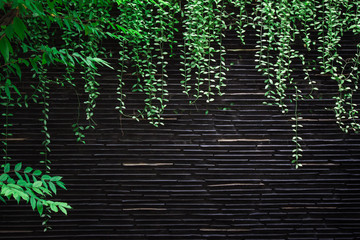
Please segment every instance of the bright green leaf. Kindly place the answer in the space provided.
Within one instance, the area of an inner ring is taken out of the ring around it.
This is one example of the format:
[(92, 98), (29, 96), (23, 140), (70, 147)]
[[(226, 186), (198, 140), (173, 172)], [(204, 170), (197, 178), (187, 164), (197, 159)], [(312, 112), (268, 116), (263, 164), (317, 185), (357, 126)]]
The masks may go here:
[(36, 206), (36, 199), (33, 197), (30, 198), (30, 203), (33, 210), (35, 210)]
[(4, 173), (8, 173), (10, 170), (10, 164), (8, 163), (6, 163), (4, 167)]
[(42, 215), (43, 211), (43, 204), (39, 201), (37, 201), (37, 209), (40, 215)]
[(56, 195), (57, 191), (55, 184), (52, 182), (50, 182), (48, 183), (51, 190), (52, 190)]
[(20, 171), (22, 167), (22, 163), (21, 162), (17, 164), (16, 165), (14, 169), (16, 171)]
[(37, 176), (41, 175), (42, 172), (39, 170), (35, 170), (33, 173), (33, 175)]

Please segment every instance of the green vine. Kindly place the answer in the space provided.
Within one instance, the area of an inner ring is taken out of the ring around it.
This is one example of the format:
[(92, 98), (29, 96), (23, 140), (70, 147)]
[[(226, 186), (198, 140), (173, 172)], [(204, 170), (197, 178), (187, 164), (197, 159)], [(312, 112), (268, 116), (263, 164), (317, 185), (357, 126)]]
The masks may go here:
[[(225, 86), (225, 77), (227, 69), (225, 63), (225, 50), (222, 44), (223, 32), (227, 27), (225, 21), (228, 16), (225, 10), (223, 2), (218, 0), (209, 1), (205, 3), (200, 0), (192, 0), (185, 3), (183, 26), (185, 28), (183, 44), (179, 45), (182, 55), (181, 54), (183, 68), (180, 69), (184, 78), (181, 82), (185, 94), (191, 97), (190, 103), (194, 103), (200, 98), (205, 97), (207, 103), (214, 101), (215, 94), (213, 89), (217, 90), (218, 95), (222, 96), (221, 88)], [(192, 79), (194, 79), (194, 87), (191, 85)], [(214, 44), (218, 44), (218, 48), (213, 47)], [(191, 96), (192, 88), (194, 93)], [(218, 58), (215, 57), (217, 53)]]
[[(168, 61), (175, 56), (181, 59), (180, 73), (183, 78), (180, 83), (191, 104), (203, 99), (207, 103), (213, 102), (217, 96), (223, 96), (227, 79), (226, 50), (223, 43), (226, 34), (234, 28), (241, 44), (245, 46), (246, 30), (252, 27), (256, 33), (256, 67), (264, 76), (265, 104), (278, 106), (281, 112), (288, 115), (294, 135), (291, 140), (294, 146), (291, 162), (298, 168), (303, 153), (301, 105), (304, 100), (317, 98), (318, 83), (311, 77), (313, 72), (319, 72), (324, 78), (331, 79), (338, 87), (333, 109), (336, 121), (343, 132), (360, 132), (358, 107), (354, 99), (359, 83), (360, 43), (357, 43), (357, 50), (352, 57), (344, 59), (339, 49), (345, 32), (353, 34), (356, 40), (360, 34), (360, 1), (338, 0), (253, 0), (190, 0), (186, 1), (168, 0), (138, 0), (34, 1), (19, 1), (7, 0), (0, 2), (0, 57), (0, 101), (3, 124), (1, 136), (4, 172), (0, 177), (1, 199), (25, 200), (43, 216), (45, 206), (48, 210), (47, 216), (59, 210), (65, 213), (71, 207), (66, 203), (49, 200), (56, 192), (56, 185), (65, 188), (59, 177), (50, 177), (51, 163), (51, 140), (48, 125), (53, 87), (69, 87), (76, 92), (78, 113), (72, 126), (76, 141), (85, 143), (85, 132), (96, 127), (95, 115), (96, 103), (100, 95), (101, 81), (100, 66), (116, 73), (118, 78), (117, 95), (118, 103), (116, 108), (120, 116), (139, 120), (143, 119), (157, 127), (164, 124), (163, 114), (170, 97), (168, 91)], [(31, 104), (39, 104), (42, 108), (40, 121), (43, 138), (41, 155), (42, 171), (27, 167), (22, 173), (22, 164), (11, 158), (8, 149), (8, 143), (11, 136), (11, 120), (14, 107), (31, 107)], [(144, 100), (140, 109), (127, 103), (127, 99), (132, 95)], [(104, 47), (107, 40), (118, 41), (119, 53)], [(33, 75), (29, 81), (22, 79), (23, 70), (29, 70)], [(104, 59), (115, 54), (117, 59), (117, 64), (109, 64)], [(63, 72), (57, 76), (47, 75), (55, 67)], [(309, 52), (317, 55), (317, 59), (309, 59)], [(180, 35), (182, 42), (175, 42)], [(14, 170), (10, 171), (11, 165), (15, 165)]]
[[(290, 109), (289, 104), (296, 104), (290, 108), (294, 111), (293, 126), (294, 135), (293, 140), (295, 147), (293, 151), (293, 162), (296, 168), (300, 166), (298, 161), (301, 156), (302, 149), (300, 142), (302, 138), (298, 135), (298, 131), (301, 126), (299, 122), (301, 113), (297, 112), (299, 101), (310, 98), (314, 98), (314, 92), (318, 90), (316, 81), (310, 79), (310, 71), (317, 70), (316, 66), (311, 66), (311, 61), (306, 59), (304, 51), (312, 51), (315, 45), (319, 54), (318, 61), (322, 75), (328, 76), (337, 82), (339, 95), (334, 97), (335, 101), (334, 111), (340, 128), (346, 132), (350, 129), (358, 131), (357, 122), (355, 121), (357, 113), (356, 106), (352, 101), (352, 97), (357, 88), (357, 76), (353, 70), (356, 66), (357, 58), (345, 62), (336, 50), (340, 47), (340, 41), (346, 29), (356, 29), (353, 18), (356, 20), (355, 5), (348, 1), (299, 1), (295, 0), (267, 1), (258, 1), (253, 12), (253, 20), (251, 24), (256, 30), (259, 38), (257, 46), (258, 50), (256, 54), (257, 68), (266, 76), (265, 85), (266, 92), (265, 96), (270, 100), (264, 104), (279, 106), (284, 114), (288, 113)], [(297, 68), (295, 63), (301, 63), (304, 79), (310, 88), (310, 92), (304, 92), (303, 81), (294, 78), (294, 72)], [(294, 47), (301, 40), (304, 49), (295, 49)], [(312, 28), (319, 34), (317, 40), (311, 33)], [(351, 69), (349, 74), (345, 74), (347, 67)]]
[[(118, 6), (120, 13), (117, 21), (122, 23), (122, 26), (116, 25), (120, 46), (121, 46), (119, 62), (120, 66), (118, 70), (119, 84), (117, 91), (119, 103), (118, 109), (121, 115), (139, 120), (140, 117), (149, 120), (150, 124), (156, 126), (163, 125), (161, 116), (166, 106), (168, 100), (167, 79), (166, 67), (168, 63), (166, 57), (170, 55), (165, 49), (166, 46), (173, 50), (175, 28), (176, 21), (175, 16), (179, 9), (176, 1), (172, 2), (160, 1), (154, 3), (149, 1), (137, 1), (133, 2), (126, 2)], [(144, 101), (144, 109), (138, 109), (136, 114), (132, 115), (126, 114), (125, 98), (126, 94), (124, 88), (123, 74), (130, 69), (133, 70), (132, 74), (136, 77), (136, 82), (132, 87), (132, 92), (144, 93), (146, 97)], [(126, 64), (131, 61), (131, 66)]]

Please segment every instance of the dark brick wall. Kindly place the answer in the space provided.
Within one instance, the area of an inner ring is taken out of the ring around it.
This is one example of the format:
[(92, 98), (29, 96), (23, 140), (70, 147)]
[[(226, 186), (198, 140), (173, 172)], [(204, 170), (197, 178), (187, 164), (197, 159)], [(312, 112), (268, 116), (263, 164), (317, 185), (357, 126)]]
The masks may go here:
[[(0, 239), (103, 239), (170, 240), (174, 239), (201, 240), (284, 239), (360, 239), (360, 136), (342, 133), (335, 123), (333, 113), (324, 109), (332, 106), (336, 85), (328, 77), (312, 76), (320, 83), (319, 100), (305, 100), (301, 106), (303, 127), (300, 133), (303, 138), (304, 157), (301, 161), (304, 166), (296, 171), (290, 164), (292, 145), (291, 115), (282, 115), (278, 108), (263, 105), (264, 97), (263, 77), (255, 70), (254, 53), (254, 34), (249, 34), (246, 52), (232, 33), (225, 41), (230, 69), (224, 96), (216, 98), (215, 102), (207, 104), (200, 101), (190, 106), (180, 86), (179, 60), (173, 60), (168, 67), (170, 100), (164, 118), (165, 126), (156, 128), (143, 121), (138, 122), (124, 117), (120, 118), (116, 111), (116, 73), (106, 70), (99, 80), (102, 94), (98, 100), (95, 116), (98, 125), (96, 129), (87, 133), (87, 145), (76, 143), (71, 127), (76, 118), (77, 98), (72, 89), (59, 89), (51, 94), (51, 106), (49, 126), (52, 137), (51, 149), (52, 173), (63, 176), (69, 191), (60, 191), (56, 198), (70, 203), (73, 207), (68, 216), (54, 215), (50, 222), (53, 230), (42, 234), (41, 220), (28, 205), (18, 205), (12, 202), (6, 206), (0, 205)], [(40, 107), (36, 106), (31, 110), (14, 110), (14, 136), (9, 150), (14, 160), (22, 161), (26, 164), (36, 165), (40, 159), (41, 142)], [(346, 37), (343, 44), (342, 54), (351, 56), (355, 51), (352, 37)], [(128, 103), (129, 108), (138, 106), (140, 97), (130, 94)], [(112, 43), (106, 43), (116, 51), (117, 46)], [(59, 74), (55, 68), (51, 74)]]

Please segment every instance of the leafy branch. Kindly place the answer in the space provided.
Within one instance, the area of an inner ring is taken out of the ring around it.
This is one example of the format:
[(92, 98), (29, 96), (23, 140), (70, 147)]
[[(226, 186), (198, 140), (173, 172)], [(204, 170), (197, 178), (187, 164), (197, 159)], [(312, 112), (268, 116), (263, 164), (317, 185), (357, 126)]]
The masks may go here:
[(30, 204), (33, 210), (37, 210), (40, 215), (42, 215), (45, 207), (50, 207), (52, 212), (58, 212), (59, 210), (65, 214), (67, 214), (67, 209), (71, 209), (70, 205), (64, 202), (53, 201), (46, 199), (46, 195), (51, 197), (56, 194), (59, 187), (66, 190), (65, 184), (61, 181), (62, 177), (58, 176), (51, 176), (44, 174), (39, 170), (35, 170), (30, 167), (27, 167), (22, 171), (22, 163), (16, 164), (12, 170), (9, 162), (1, 166), (4, 170), (4, 173), (0, 175), (0, 185), (1, 189), (0, 194), (0, 200), (6, 203), (6, 200), (14, 199), (19, 203), (21, 199)]

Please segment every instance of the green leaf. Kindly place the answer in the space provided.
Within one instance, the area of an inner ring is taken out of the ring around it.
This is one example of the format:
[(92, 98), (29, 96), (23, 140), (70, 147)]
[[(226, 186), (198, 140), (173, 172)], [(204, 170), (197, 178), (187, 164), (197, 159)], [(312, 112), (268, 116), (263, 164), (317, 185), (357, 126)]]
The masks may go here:
[[(10, 65), (11, 67), (15, 69), (16, 74), (18, 75), (19, 79), (21, 79), (22, 73), (20, 68), (18, 64), (16, 63), (14, 63)], [(18, 91), (16, 87), (14, 85), (11, 87), (13, 87), (15, 91), (17, 91), (18, 94), (21, 95)]]
[(21, 19), (17, 17), (16, 16), (13, 20), (13, 25), (15, 33), (18, 35), (21, 40), (25, 40), (24, 39), (26, 35), (27, 30), (25, 25)]
[[(15, 85), (12, 85), (12, 87), (19, 96), (21, 96), (21, 93), (20, 92)], [(19, 67), (19, 69), (20, 73), (18, 73), (19, 77), (20, 79), (21, 77), (21, 71)]]
[(30, 203), (33, 210), (35, 210), (36, 206), (36, 199), (33, 197), (30, 198)]
[(6, 203), (5, 199), (1, 196), (0, 195), (0, 200), (6, 204)]
[(60, 187), (66, 190), (67, 190), (63, 182), (59, 181), (57, 181), (56, 184)]
[(55, 184), (52, 182), (50, 182), (48, 183), (51, 190), (52, 190), (56, 195), (57, 191)]
[(21, 186), (20, 186), (15, 183), (11, 183), (7, 185), (10, 187), (18, 190), (23, 190)]
[(43, 180), (49, 180), (52, 178), (48, 175), (44, 175), (40, 178)]
[(89, 27), (86, 25), (84, 25), (85, 34), (86, 36), (89, 35), (90, 31)]
[(63, 178), (60, 176), (53, 176), (55, 177), (51, 177), (50, 181), (59, 181)]
[(37, 209), (40, 215), (42, 215), (43, 211), (43, 204), (39, 201), (37, 201)]
[(47, 190), (48, 190), (48, 186), (45, 180), (41, 180), (43, 187)]
[(5, 163), (4, 169), (4, 173), (8, 173), (10, 170), (10, 165), (8, 162), (6, 165)]
[(67, 211), (64, 207), (60, 206), (59, 205), (59, 209), (66, 215), (67, 215)]
[(22, 176), (19, 172), (15, 172), (16, 176), (20, 179), (18, 180), (23, 180), (23, 178)]
[(25, 178), (28, 183), (30, 183), (30, 179), (28, 175), (25, 173), (24, 176), (25, 174)]
[(55, 212), (58, 212), (58, 210), (57, 206), (53, 203), (51, 203), (50, 206), (51, 210)]
[(3, 182), (7, 180), (9, 176), (9, 175), (5, 173), (1, 175), (0, 178), (0, 182)]
[(18, 180), (17, 183), (19, 186), (27, 186), (27, 182), (23, 180)]
[(32, 188), (32, 190), (40, 195), (44, 196), (45, 194), (38, 188)]
[(33, 173), (33, 175), (37, 176), (41, 175), (42, 172), (39, 170), (35, 170)]
[(111, 69), (115, 69), (114, 68), (110, 66), (108, 62), (100, 58), (94, 58), (88, 57), (85, 59), (90, 61), (89, 62), (93, 61), (99, 64), (100, 65), (106, 66), (107, 67)]
[(24, 171), (24, 173), (30, 173), (33, 169), (30, 167), (26, 167)]
[(33, 183), (33, 187), (36, 188), (40, 187), (41, 185), (42, 187), (42, 182), (41, 181), (37, 181)]
[(14, 171), (20, 171), (22, 167), (22, 163), (21, 162), (17, 164), (16, 165), (14, 169)]
[(21, 197), (18, 193), (14, 191), (13, 193), (13, 197), (17, 202), (18, 204), (20, 202), (21, 198)]
[(23, 192), (19, 192), (19, 194), (24, 201), (28, 202), (30, 197), (29, 198), (29, 194), (28, 196), (27, 194)]
[(7, 179), (8, 183), (14, 184), (17, 182), (15, 180), (10, 177)]
[(4, 37), (0, 40), (0, 51), (6, 63), (9, 62), (9, 53), (12, 52), (11, 44), (10, 43), (7, 37), (6, 36)]

